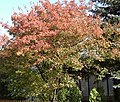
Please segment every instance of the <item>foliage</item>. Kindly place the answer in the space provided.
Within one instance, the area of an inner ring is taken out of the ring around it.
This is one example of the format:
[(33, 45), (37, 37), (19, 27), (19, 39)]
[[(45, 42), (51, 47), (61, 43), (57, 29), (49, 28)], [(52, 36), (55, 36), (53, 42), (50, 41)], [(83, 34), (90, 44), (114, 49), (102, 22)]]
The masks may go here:
[(89, 100), (91, 102), (101, 102), (101, 98), (99, 93), (97, 92), (96, 88), (93, 88), (90, 93)]
[(8, 91), (7, 84), (5, 80), (6, 80), (6, 75), (2, 74), (0, 74), (0, 99), (8, 99), (6, 98), (11, 97), (7, 95), (11, 92)]
[(79, 77), (85, 76), (85, 73), (92, 74), (96, 75), (100, 79), (110, 72), (119, 68), (119, 65), (116, 65), (116, 61), (120, 62), (120, 51), (119, 47), (120, 37), (120, 33), (118, 29), (120, 25), (115, 25), (113, 26), (106, 23), (100, 28), (101, 22), (99, 17), (94, 18), (94, 16), (87, 15), (88, 6), (86, 6), (84, 0), (77, 5), (74, 0), (68, 2), (66, 1), (62, 2), (58, 1), (58, 2), (52, 4), (47, 0), (41, 1), (37, 4), (32, 6), (30, 11), (25, 14), (23, 12), (15, 13), (11, 16), (13, 24), (12, 26), (7, 26), (9, 33), (15, 37), (8, 41), (3, 50), (0, 51), (0, 67), (1, 73), (3, 72), (8, 74), (9, 90), (12, 91), (11, 94), (16, 97), (22, 95), (23, 97), (27, 97), (32, 96), (39, 97), (43, 100), (53, 100), (53, 96), (55, 95), (55, 90), (66, 87), (72, 87), (76, 84), (72, 77), (71, 77), (67, 71), (64, 71), (64, 67), (69, 69), (72, 68), (76, 71), (80, 72), (84, 75)]
[[(107, 38), (111, 43), (111, 48), (116, 48), (112, 51), (115, 52), (118, 54), (119, 54), (120, 50), (119, 45), (120, 47), (120, 39), (119, 41), (120, 37), (119, 33), (120, 31), (119, 27), (120, 19), (120, 9), (119, 11), (120, 5), (120, 0), (90, 0), (96, 2), (96, 7), (93, 11), (94, 14), (96, 15), (100, 15), (102, 19), (101, 25), (101, 29), (102, 28), (106, 27), (105, 21), (107, 21), (107, 23), (111, 23), (113, 25), (109, 25), (112, 26), (112, 30), (111, 27), (106, 29), (107, 28), (105, 28), (107, 32), (104, 34), (103, 34), (105, 38)], [(116, 102), (119, 101), (119, 93), (120, 95), (119, 86), (120, 88), (119, 82), (120, 84), (119, 75), (120, 61), (120, 57), (117, 57), (113, 59), (107, 59), (103, 64), (103, 65), (109, 67), (109, 69), (110, 67), (109, 72), (110, 70), (109, 75), (110, 73), (113, 79), (114, 85), (113, 88), (114, 86), (114, 92), (115, 100)], [(114, 30), (115, 28), (117, 31), (117, 32)], [(111, 34), (109, 33), (112, 32)], [(118, 50), (115, 49), (117, 48)]]
[(8, 40), (8, 36), (6, 34), (2, 35), (4, 36), (0, 35), (0, 48), (1, 50), (3, 45), (4, 46)]
[(94, 13), (96, 14), (100, 14), (101, 16), (102, 18), (103, 16), (103, 19), (113, 24), (114, 23), (119, 23), (120, 17), (120, 10), (119, 12), (120, 5), (120, 1), (118, 0), (92, 0), (90, 1), (96, 2), (96, 9), (92, 11), (96, 12)]
[(20, 68), (19, 66), (19, 69), (11, 70), (8, 72), (10, 73), (7, 82), (8, 80), (9, 84), (8, 87), (11, 92), (11, 96), (16, 97), (17, 97), (21, 96), (26, 98), (29, 97), (34, 97), (41, 98), (45, 100), (49, 100), (49, 98), (45, 96), (47, 95), (48, 96), (57, 89), (60, 88), (67, 86), (67, 87), (71, 87), (76, 84), (75, 83), (67, 74), (63, 74), (57, 67), (57, 69), (53, 66), (54, 68), (52, 69), (50, 64), (52, 63), (47, 61), (45, 62), (44, 60), (38, 67), (34, 66), (30, 69), (25, 69), (22, 67)]
[(57, 94), (57, 102), (81, 102), (81, 93), (79, 89), (77, 88), (79, 87), (74, 87), (76, 86), (68, 88), (67, 87), (60, 89)]
[[(118, 80), (119, 83), (120, 77), (120, 70), (119, 70), (117, 71), (116, 71), (112, 73), (112, 77), (114, 80)], [(120, 88), (120, 84), (118, 83), (119, 84), (112, 86), (115, 88)]]

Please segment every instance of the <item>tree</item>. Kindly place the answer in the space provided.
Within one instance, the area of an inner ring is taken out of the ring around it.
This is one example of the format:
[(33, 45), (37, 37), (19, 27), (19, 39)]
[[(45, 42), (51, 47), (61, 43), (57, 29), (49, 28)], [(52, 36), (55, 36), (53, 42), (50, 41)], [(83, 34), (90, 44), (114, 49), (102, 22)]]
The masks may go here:
[[(79, 5), (76, 4), (75, 1), (66, 2), (62, 3), (58, 1), (54, 4), (51, 4), (48, 0), (44, 2), (40, 0), (40, 2), (42, 6), (37, 5), (32, 7), (31, 11), (27, 14), (19, 13), (14, 13), (12, 16), (13, 26), (12, 26), (8, 29), (10, 34), (14, 36), (14, 40), (10, 41), (9, 40), (9, 45), (5, 47), (4, 51), (1, 51), (1, 61), (0, 67), (3, 71), (4, 69), (6, 73), (10, 73), (8, 79), (10, 90), (12, 90), (12, 94), (15, 95), (23, 95), (24, 97), (33, 96), (39, 96), (43, 98), (45, 98), (44, 93), (48, 92), (49, 94), (48, 96), (53, 93), (55, 89), (65, 87), (65, 86), (70, 87), (74, 86), (75, 84), (73, 80), (66, 72), (63, 72), (63, 65), (67, 65), (68, 69), (70, 67), (75, 67), (75, 69), (82, 69), (81, 65), (81, 61), (79, 62), (77, 58), (79, 57), (78, 48), (80, 48), (76, 45), (81, 42), (85, 38), (89, 36), (98, 37), (100, 36), (102, 32), (99, 26), (99, 18), (95, 19), (91, 16), (87, 16), (86, 13), (87, 6), (82, 3)], [(37, 69), (37, 73), (32, 71), (31, 69), (32, 67)], [(26, 80), (28, 77), (32, 77), (30, 79)], [(24, 85), (24, 87), (20, 88), (20, 87)], [(97, 30), (98, 32), (95, 31)]]
[[(120, 5), (120, 1), (118, 0), (90, 0), (97, 3), (96, 5), (96, 9), (92, 11), (96, 12), (94, 13), (96, 14), (100, 14), (101, 16), (102, 18), (103, 16), (103, 19), (113, 24), (114, 23), (119, 23), (120, 17), (119, 18), (120, 14), (120, 9), (119, 11)], [(99, 3), (99, 7), (98, 5)]]
[[(107, 21), (109, 23), (114, 24), (114, 25), (115, 29), (117, 29), (119, 31), (119, 27), (117, 26), (115, 26), (117, 22), (117, 24), (119, 24), (120, 18), (120, 9), (119, 11), (120, 5), (120, 1), (118, 0), (93, 0), (91, 1), (96, 2), (96, 6), (95, 10), (92, 11), (97, 15), (99, 14), (103, 20), (101, 25), (101, 29), (102, 27), (104, 28), (105, 21)], [(107, 63), (103, 65), (111, 67), (113, 67), (113, 69), (116, 69), (111, 72), (113, 74), (111, 74), (114, 81), (114, 88), (115, 88), (117, 89), (114, 89), (116, 102), (118, 99), (119, 101), (119, 96), (118, 94), (120, 93), (119, 86), (120, 88), (119, 82), (120, 84), (119, 79), (120, 76), (119, 73), (120, 70), (119, 69), (120, 65), (119, 64), (120, 62), (118, 57), (117, 59), (113, 61), (114, 60), (107, 60)], [(117, 45), (119, 45), (119, 40), (116, 40), (116, 38), (119, 38), (119, 34), (116, 34), (120, 32), (117, 32), (112, 32), (114, 33), (110, 33), (112, 34), (108, 36), (109, 35), (105, 36), (111, 41), (112, 44), (113, 42), (114, 47)], [(119, 49), (118, 51), (114, 51), (114, 52), (119, 53)], [(101, 5), (98, 5), (99, 4)], [(111, 62), (113, 63), (110, 63)]]
[[(39, 97), (43, 101), (48, 100), (52, 102), (55, 98), (55, 94), (62, 88), (66, 87), (70, 88), (71, 87), (76, 87), (77, 85), (74, 80), (74, 75), (81, 77), (85, 76), (85, 74), (93, 74), (100, 78), (105, 76), (109, 72), (114, 69), (113, 67), (103, 66), (102, 67), (102, 63), (106, 63), (108, 58), (111, 60), (110, 64), (115, 60), (119, 60), (120, 56), (119, 50), (119, 31), (110, 25), (106, 25), (106, 28), (100, 29), (100, 18), (98, 17), (94, 18), (93, 16), (87, 15), (87, 10), (90, 8), (85, 5), (84, 1), (82, 1), (77, 5), (74, 0), (69, 2), (65, 1), (62, 3), (59, 1), (53, 4), (52, 4), (48, 0), (44, 1), (40, 1), (41, 4), (33, 5), (31, 9), (27, 14), (21, 13), (13, 13), (12, 18), (13, 25), (8, 28), (9, 33), (14, 36), (14, 39), (8, 41), (8, 45), (4, 46), (4, 50), (0, 52), (0, 69), (4, 72), (9, 74), (8, 83), (9, 81), (9, 90), (11, 90), (12, 95), (16, 96), (23, 95), (24, 97), (28, 97), (32, 96)], [(118, 33), (118, 39), (113, 39), (117, 42), (111, 43), (109, 37), (114, 32), (116, 36)], [(76, 73), (71, 74), (71, 69)], [(115, 44), (115, 47), (112, 47), (112, 44)]]

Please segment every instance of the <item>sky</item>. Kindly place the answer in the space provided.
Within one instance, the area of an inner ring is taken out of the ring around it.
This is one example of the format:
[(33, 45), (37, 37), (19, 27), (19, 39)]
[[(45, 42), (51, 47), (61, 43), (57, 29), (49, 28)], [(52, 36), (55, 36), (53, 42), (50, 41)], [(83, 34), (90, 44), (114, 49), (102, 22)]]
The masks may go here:
[[(36, 2), (36, 3), (40, 0), (0, 0), (0, 19), (4, 18), (3, 19), (4, 21), (8, 20), (9, 22), (11, 18), (11, 16), (13, 13), (13, 12), (18, 10), (18, 6), (22, 8), (24, 8), (24, 4), (25, 6), (26, 4), (27, 8), (30, 8), (30, 1)], [(58, 0), (50, 0), (50, 2), (54, 2)]]
[[(28, 9), (30, 8), (30, 1), (37, 3), (39, 0), (0, 0), (0, 22), (2, 20), (4, 22), (8, 22), (8, 24), (12, 24), (11, 21), (11, 16), (14, 12), (15, 10), (17, 12), (18, 11), (18, 7), (23, 8), (24, 8), (24, 6), (25, 4)], [(6, 29), (5, 31), (0, 25), (0, 35), (6, 33)], [(57, 1), (58, 0), (50, 0), (51, 3), (53, 3)], [(75, 0), (77, 1), (79, 0)]]
[[(0, 0), (0, 21), (7, 22), (9, 23), (7, 24), (12, 24), (11, 21), (11, 15), (15, 12), (13, 11), (17, 12), (18, 11), (18, 7), (23, 8), (24, 8), (24, 6), (25, 4), (28, 9), (30, 8), (30, 1), (37, 3), (39, 0)], [(6, 29), (5, 31), (0, 25), (0, 35), (1, 35), (5, 33), (6, 33)], [(50, 0), (50, 2), (53, 2), (51, 3), (58, 1), (56, 0)]]

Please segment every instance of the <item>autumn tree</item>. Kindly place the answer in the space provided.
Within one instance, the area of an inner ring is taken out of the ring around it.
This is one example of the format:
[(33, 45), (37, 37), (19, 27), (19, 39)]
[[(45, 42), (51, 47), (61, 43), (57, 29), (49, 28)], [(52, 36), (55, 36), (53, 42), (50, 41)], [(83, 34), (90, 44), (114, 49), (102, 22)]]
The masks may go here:
[[(0, 52), (0, 68), (4, 71), (10, 75), (8, 79), (9, 83), (9, 88), (12, 92), (13, 95), (21, 95), (25, 97), (36, 96), (41, 98), (41, 100), (48, 100), (52, 102), (55, 99), (54, 94), (58, 92), (61, 88), (65, 87), (70, 88), (76, 86), (73, 76), (77, 74), (77, 77), (83, 77), (87, 74), (94, 74), (100, 79), (105, 76), (105, 74), (114, 70), (113, 66), (107, 67), (101, 65), (110, 58), (113, 63), (117, 58), (118, 62), (120, 57), (119, 46), (119, 39), (117, 39), (115, 43), (115, 47), (111, 47), (114, 45), (112, 44), (108, 37), (114, 32), (119, 36), (119, 31), (110, 25), (106, 25), (106, 28), (100, 29), (100, 18), (96, 16), (96, 18), (91, 15), (88, 15), (87, 12), (91, 7), (90, 6), (86, 6), (85, 2), (81, 0), (78, 4), (73, 0), (69, 2), (66, 1), (62, 2), (58, 1), (58, 2), (51, 4), (48, 0), (44, 1), (40, 0), (38, 4), (32, 6), (30, 11), (25, 14), (23, 12), (15, 13), (11, 16), (12, 23), (13, 21), (13, 26), (7, 26), (9, 33), (14, 37), (11, 41), (10, 39), (5, 47), (4, 45), (4, 50)], [(71, 68), (75, 73), (71, 74), (68, 72)]]

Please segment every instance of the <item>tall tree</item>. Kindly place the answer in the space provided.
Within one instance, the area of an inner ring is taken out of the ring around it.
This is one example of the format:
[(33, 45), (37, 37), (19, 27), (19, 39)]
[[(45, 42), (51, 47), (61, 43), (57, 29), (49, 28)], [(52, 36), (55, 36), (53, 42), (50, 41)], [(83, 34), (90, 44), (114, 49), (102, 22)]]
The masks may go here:
[(103, 18), (105, 20), (111, 23), (118, 23), (120, 19), (120, 8), (119, 10), (120, 6), (120, 0), (92, 0), (90, 1), (96, 2), (96, 6), (95, 10), (93, 10), (95, 14), (100, 14)]
[[(96, 6), (94, 10), (91, 10), (95, 13), (93, 14), (99, 15), (101, 16), (103, 20), (101, 27), (102, 28), (106, 26), (104, 26), (105, 22), (104, 21), (107, 21), (109, 23), (114, 24), (114, 27), (119, 31), (120, 29), (120, 27), (116, 26), (115, 25), (118, 24), (120, 21), (120, 0), (92, 0), (90, 1), (96, 2)], [(112, 61), (112, 63), (112, 64), (109, 63), (108, 65), (108, 61), (109, 62), (112, 60), (108, 60), (107, 62), (107, 65), (111, 66), (109, 67), (114, 67), (116, 70), (113, 71), (112, 74), (114, 80), (115, 88), (115, 97), (116, 101), (120, 100), (120, 98), (118, 94), (120, 94), (120, 89), (118, 89), (120, 86), (120, 73), (119, 66), (120, 68), (119, 62), (120, 64), (119, 60)], [(119, 42), (116, 42), (118, 41), (114, 39), (119, 38), (117, 33), (110, 33), (112, 34), (108, 36), (108, 38), (111, 42), (112, 43), (115, 45), (118, 43), (119, 44), (120, 41), (118, 40)], [(119, 51), (116, 52), (119, 53)]]
[[(119, 38), (120, 32), (114, 27), (108, 24), (105, 28), (101, 29), (100, 26), (100, 17), (87, 16), (87, 11), (89, 7), (85, 5), (84, 0), (77, 5), (74, 0), (69, 2), (65, 1), (62, 3), (59, 1), (53, 4), (51, 4), (48, 0), (44, 1), (40, 1), (40, 4), (32, 6), (31, 10), (26, 13), (28, 14), (20, 13), (13, 13), (12, 18), (13, 25), (8, 28), (9, 33), (14, 36), (14, 39), (9, 41), (8, 45), (3, 47), (5, 48), (0, 53), (0, 67), (2, 71), (9, 74), (9, 88), (12, 92), (13, 95), (22, 95), (26, 97), (33, 96), (42, 97), (41, 99), (45, 100), (47, 95), (52, 102), (55, 90), (65, 87), (69, 88), (74, 86), (75, 82), (72, 77), (75, 77), (68, 74), (71, 68), (76, 73), (72, 73), (80, 77), (84, 76), (91, 73), (95, 75), (100, 78), (105, 76), (105, 74), (114, 70), (114, 67), (102, 66), (104, 62), (106, 64), (108, 59), (111, 60), (110, 64), (116, 60), (120, 60)], [(119, 37), (112, 39), (113, 44), (109, 38), (113, 33)], [(85, 72), (82, 74), (76, 72), (80, 72), (78, 71)], [(67, 71), (63, 69), (68, 69)]]
[[(26, 97), (33, 96), (45, 96), (41, 94), (45, 92), (50, 92), (49, 96), (53, 94), (52, 93), (55, 89), (63, 87), (70, 87), (76, 83), (73, 80), (66, 71), (63, 71), (63, 67), (65, 66), (68, 68), (72, 67), (76, 70), (81, 70), (83, 67), (81, 60), (79, 62), (79, 51), (81, 48), (79, 43), (83, 42), (83, 41), (89, 37), (98, 38), (102, 34), (102, 30), (99, 26), (99, 18), (94, 18), (91, 16), (87, 16), (86, 10), (88, 8), (82, 0), (79, 4), (76, 4), (74, 0), (69, 2), (66, 1), (62, 3), (58, 1), (52, 5), (48, 0), (45, 1), (40, 1), (40, 4), (34, 5), (31, 9), (27, 14), (21, 13), (13, 13), (12, 18), (13, 26), (8, 28), (9, 33), (14, 36), (14, 39), (9, 41), (8, 45), (4, 47), (4, 50), (0, 52), (0, 67), (2, 71), (9, 74), (8, 83), (9, 81), (9, 89), (13, 91), (11, 93), (14, 95), (22, 95)], [(32, 71), (36, 69), (36, 71)]]

